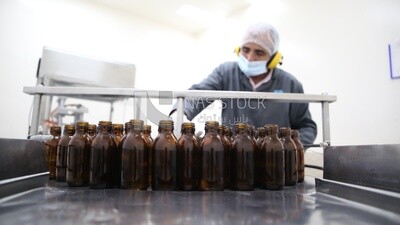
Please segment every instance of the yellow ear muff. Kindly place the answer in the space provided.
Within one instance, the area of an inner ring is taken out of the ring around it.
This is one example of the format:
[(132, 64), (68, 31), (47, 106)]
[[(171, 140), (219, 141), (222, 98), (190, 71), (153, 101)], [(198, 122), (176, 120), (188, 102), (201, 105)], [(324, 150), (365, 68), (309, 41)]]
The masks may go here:
[[(267, 68), (270, 69), (276, 68), (277, 66), (282, 64), (282, 56), (281, 52), (277, 51), (271, 58), (267, 63)], [(237, 46), (236, 48), (235, 46), (234, 53), (238, 56), (239, 56), (241, 48), (239, 47), (241, 46)]]
[(281, 62), (282, 58), (282, 55), (278, 50), (271, 58), (268, 62), (267, 64), (267, 68), (271, 69), (275, 68), (279, 65), (283, 63)]
[(238, 47), (235, 47), (234, 52), (237, 56), (239, 56), (240, 50), (240, 46), (236, 46)]

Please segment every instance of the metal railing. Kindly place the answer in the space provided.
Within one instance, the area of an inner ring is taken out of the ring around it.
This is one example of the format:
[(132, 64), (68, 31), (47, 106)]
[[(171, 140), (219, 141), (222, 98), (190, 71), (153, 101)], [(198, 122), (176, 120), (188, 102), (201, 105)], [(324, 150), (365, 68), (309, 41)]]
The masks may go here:
[[(64, 96), (77, 98), (82, 97), (82, 98), (92, 96), (108, 98), (120, 98), (122, 97), (138, 99), (148, 98), (169, 99), (177, 99), (177, 128), (179, 129), (183, 121), (184, 99), (187, 98), (206, 98), (210, 100), (214, 99), (235, 98), (258, 99), (265, 99), (276, 102), (315, 103), (321, 103), (322, 107), (322, 132), (323, 142), (319, 145), (323, 147), (330, 145), (330, 129), (329, 104), (337, 100), (336, 96), (325, 94), (310, 94), (288, 93), (251, 92), (227, 91), (190, 90), (180, 91), (147, 90), (143, 90), (130, 88), (110, 88), (88, 87), (61, 87), (37, 86), (35, 87), (24, 87), (23, 89), (24, 93), (37, 96), (39, 98), (46, 95), (55, 96)], [(40, 112), (40, 102), (34, 102), (31, 125), (31, 129), (33, 133), (37, 132), (38, 124), (38, 115)]]

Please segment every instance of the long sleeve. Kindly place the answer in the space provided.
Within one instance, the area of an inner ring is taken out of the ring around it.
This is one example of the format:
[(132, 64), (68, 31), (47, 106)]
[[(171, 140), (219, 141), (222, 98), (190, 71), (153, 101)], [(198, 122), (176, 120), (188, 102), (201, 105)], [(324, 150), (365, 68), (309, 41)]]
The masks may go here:
[[(222, 74), (220, 68), (221, 66), (214, 69), (214, 70), (209, 76), (199, 83), (195, 84), (190, 87), (190, 90), (222, 90), (223, 88), (223, 83)], [(188, 119), (191, 120), (205, 108), (213, 102), (213, 100), (205, 98), (200, 98), (194, 99), (186, 98), (185, 101), (185, 109), (184, 111)]]

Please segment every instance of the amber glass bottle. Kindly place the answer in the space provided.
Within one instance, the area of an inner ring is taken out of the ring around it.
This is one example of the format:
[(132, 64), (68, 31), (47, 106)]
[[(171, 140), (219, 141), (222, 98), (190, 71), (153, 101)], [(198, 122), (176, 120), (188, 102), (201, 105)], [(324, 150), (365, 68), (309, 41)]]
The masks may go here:
[(121, 177), (121, 188), (137, 190), (147, 190), (148, 188), (149, 156), (146, 142), (142, 134), (143, 126), (143, 120), (134, 119), (130, 121), (131, 129), (123, 143), (122, 152)]
[(124, 125), (122, 124), (112, 124), (111, 136), (113, 137), (117, 145), (117, 146), (122, 143), (122, 139), (124, 135)]
[(296, 185), (298, 177), (297, 170), (297, 153), (296, 146), (291, 137), (291, 129), (287, 127), (281, 127), (279, 130), (281, 138), (282, 143), (285, 151), (285, 186), (292, 186)]
[(151, 173), (152, 167), (152, 150), (154, 145), (154, 141), (151, 135), (152, 130), (151, 129), (151, 125), (144, 125), (143, 128), (142, 134), (146, 142), (147, 147), (149, 154), (148, 152), (149, 158), (149, 174), (148, 172), (149, 187), (151, 187), (152, 171)]
[(226, 136), (232, 145), (234, 139), (233, 135), (232, 128), (228, 126), (226, 126), (225, 131)]
[(254, 156), (255, 154), (255, 179), (254, 184), (255, 188), (260, 188), (261, 186), (260, 182), (259, 184), (260, 179), (256, 177), (260, 175), (256, 173), (258, 170), (258, 161), (260, 160), (262, 160), (257, 157), (260, 155), (260, 151), (262, 151), (262, 145), (264, 141), (264, 139), (266, 135), (266, 128), (264, 127), (258, 127), (257, 130), (257, 138), (256, 140), (257, 148), (255, 151)]
[(88, 126), (88, 130), (87, 132), (89, 136), (93, 141), (94, 139), (97, 134), (97, 125), (93, 124), (89, 124)]
[(56, 180), (65, 182), (66, 181), (66, 177), (67, 157), (67, 151), (69, 142), (74, 134), (75, 133), (75, 129), (74, 125), (65, 125), (64, 127), (63, 134), (57, 147), (56, 171)]
[(231, 188), (234, 190), (245, 191), (249, 191), (254, 189), (254, 152), (256, 148), (255, 144), (249, 135), (248, 132), (249, 127), (244, 123), (237, 123), (235, 126), (235, 136), (231, 152)]
[(262, 188), (273, 190), (282, 190), (285, 184), (285, 161), (284, 150), (283, 145), (278, 136), (278, 126), (274, 124), (267, 124), (265, 127), (266, 135), (260, 149), (256, 155), (257, 180), (257, 184)]
[(177, 144), (177, 140), (173, 132), (174, 126), (172, 120), (161, 120), (159, 123), (159, 134), (155, 140), (154, 143), (152, 155), (152, 190), (174, 190), (176, 187), (176, 172)]
[(93, 141), (91, 146), (90, 175), (90, 188), (98, 189), (105, 188), (113, 188), (115, 185), (115, 164), (116, 148), (116, 144), (114, 139), (111, 135), (111, 127), (112, 123), (109, 121), (99, 121), (98, 126), (98, 132)]
[(261, 146), (263, 142), (266, 135), (266, 132), (265, 127), (260, 127), (258, 128), (257, 129), (258, 133), (256, 141), (257, 143), (257, 147), (260, 148), (261, 148)]
[(227, 137), (226, 132), (226, 126), (224, 125), (219, 125), (218, 134), (219, 134), (224, 146), (224, 179), (225, 189), (230, 188), (230, 178), (231, 180), (230, 173), (230, 169), (231, 171), (230, 164), (231, 152), (232, 146), (232, 142), (231, 142), (229, 137)]
[(198, 142), (194, 134), (195, 132), (195, 124), (190, 122), (182, 123), (181, 132), (181, 136), (178, 141), (177, 162), (177, 190), (190, 191), (197, 190), (199, 186), (199, 175), (200, 171), (199, 156), (199, 149)]
[(124, 125), (122, 124), (112, 124), (112, 130), (111, 135), (114, 139), (116, 143), (115, 160), (114, 158), (115, 171), (114, 169), (115, 175), (114, 173), (115, 186), (119, 187), (120, 183), (121, 175), (121, 163), (122, 147), (124, 135)]
[(142, 134), (145, 139), (147, 142), (149, 147), (152, 148), (154, 144), (154, 141), (151, 135), (152, 129), (151, 130), (151, 125), (143, 125), (143, 129)]
[(90, 179), (90, 151), (92, 140), (87, 134), (88, 126), (88, 122), (76, 122), (75, 129), (75, 133), (72, 137), (68, 145), (67, 158), (67, 168), (66, 181), (69, 186), (88, 186)]
[(297, 164), (298, 178), (298, 182), (300, 182), (300, 183), (304, 181), (304, 171), (305, 167), (304, 158), (304, 147), (300, 139), (300, 134), (298, 130), (292, 130), (291, 132), (291, 136), (296, 146), (297, 152)]
[(200, 190), (205, 191), (223, 191), (225, 186), (224, 181), (224, 146), (222, 141), (218, 133), (219, 123), (216, 121), (207, 121), (205, 125), (205, 135), (200, 145), (201, 165)]
[[(121, 152), (122, 150), (122, 145), (124, 141), (128, 135), (130, 131), (131, 127), (131, 126), (130, 122), (126, 122), (124, 127), (124, 131), (123, 136), (121, 142)], [(121, 153), (122, 155), (122, 152)]]
[(60, 140), (61, 131), (61, 127), (57, 126), (52, 126), (50, 129), (50, 133), (53, 137), (53, 138), (45, 142), (45, 149), (47, 165), (49, 172), (49, 178), (51, 179), (55, 179), (56, 177), (56, 167), (57, 151), (57, 147)]
[(128, 135), (129, 134), (130, 126), (130, 122), (128, 121), (129, 122), (125, 122), (124, 131), (124, 137)]

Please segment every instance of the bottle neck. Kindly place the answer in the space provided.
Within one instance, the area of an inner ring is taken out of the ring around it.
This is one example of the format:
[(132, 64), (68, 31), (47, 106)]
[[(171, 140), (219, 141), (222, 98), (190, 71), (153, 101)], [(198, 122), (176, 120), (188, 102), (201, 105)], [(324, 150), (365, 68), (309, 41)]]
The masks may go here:
[(105, 126), (99, 125), (98, 127), (99, 133), (104, 134), (110, 134), (111, 132), (111, 127), (109, 126)]
[(281, 129), (279, 132), (282, 139), (290, 139), (291, 137), (291, 133), (289, 129)]
[(271, 138), (277, 139), (279, 138), (278, 135), (278, 131), (275, 129), (269, 129), (271, 130), (267, 130), (266, 136), (270, 137)]
[(122, 131), (121, 131), (114, 132), (114, 135), (117, 136), (122, 136), (123, 134), (123, 132)]
[(160, 131), (160, 133), (165, 134), (171, 134), (173, 132), (173, 128), (161, 128)]
[(58, 132), (51, 132), (50, 135), (55, 136), (59, 136), (62, 134)]
[(134, 134), (138, 134), (142, 133), (142, 131), (141, 126), (137, 126), (133, 125), (133, 127), (132, 125), (129, 132)]
[(209, 135), (214, 134), (218, 134), (218, 128), (212, 127), (208, 127), (206, 130), (206, 134), (211, 134)]
[(194, 128), (183, 128), (181, 132), (182, 134), (187, 135), (194, 135)]
[(250, 134), (248, 133), (247, 129), (243, 128), (239, 128), (237, 129), (236, 130), (236, 135), (246, 135), (246, 136)]
[(75, 134), (86, 134), (87, 132), (87, 127), (82, 127), (78, 126), (80, 127), (76, 127), (75, 132)]

